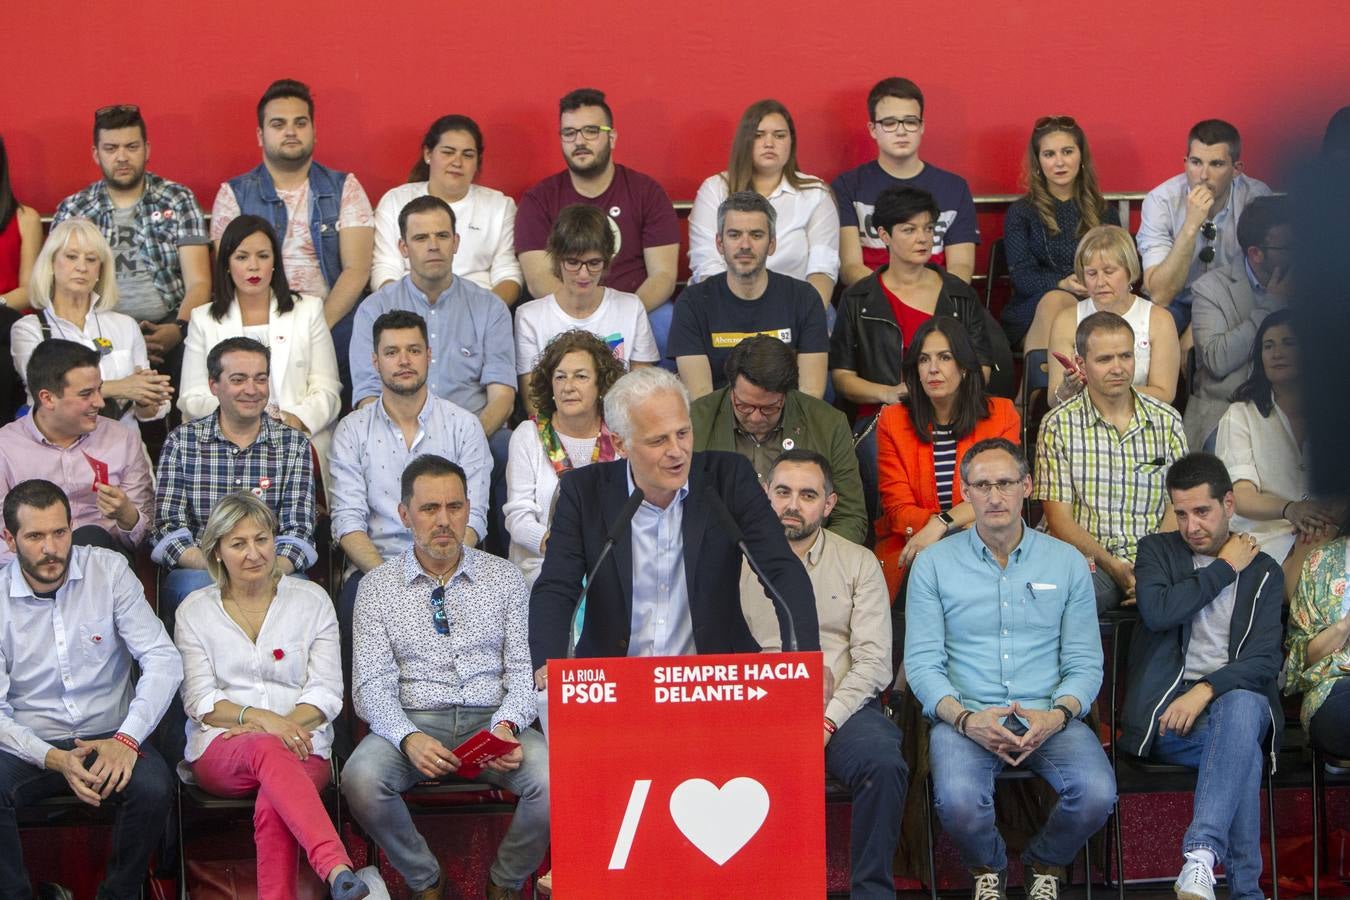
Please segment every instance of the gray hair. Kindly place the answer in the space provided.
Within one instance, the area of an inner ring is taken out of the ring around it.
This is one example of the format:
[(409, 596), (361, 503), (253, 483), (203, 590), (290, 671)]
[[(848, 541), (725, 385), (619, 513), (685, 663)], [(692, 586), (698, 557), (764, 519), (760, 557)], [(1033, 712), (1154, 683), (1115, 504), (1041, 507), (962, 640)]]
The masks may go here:
[(717, 234), (722, 234), (727, 213), (731, 211), (746, 213), (762, 213), (767, 217), (768, 234), (771, 241), (776, 238), (776, 211), (768, 199), (753, 191), (740, 191), (730, 194), (719, 206), (717, 212)]
[(982, 453), (990, 451), (998, 450), (1008, 453), (1014, 460), (1018, 468), (1018, 479), (1026, 478), (1030, 473), (1029, 463), (1021, 447), (1006, 438), (996, 437), (983, 439), (972, 445), (962, 457), (960, 465), (960, 476), (963, 483), (969, 484), (969, 472), (975, 458)]
[(658, 366), (651, 366), (632, 370), (617, 380), (604, 397), (604, 417), (607, 428), (627, 445), (632, 437), (632, 424), (631, 413), (634, 408), (658, 393), (671, 392), (678, 394), (688, 415), (690, 403), (689, 393), (683, 384), (674, 374)]
[[(268, 505), (250, 492), (242, 491), (226, 495), (213, 507), (199, 543), (200, 548), (205, 558), (207, 571), (223, 592), (229, 587), (229, 575), (216, 552), (223, 539), (242, 521), (246, 519), (276, 534), (278, 527), (276, 516)], [(280, 578), (281, 572), (274, 561), (273, 579), (274, 583)]]

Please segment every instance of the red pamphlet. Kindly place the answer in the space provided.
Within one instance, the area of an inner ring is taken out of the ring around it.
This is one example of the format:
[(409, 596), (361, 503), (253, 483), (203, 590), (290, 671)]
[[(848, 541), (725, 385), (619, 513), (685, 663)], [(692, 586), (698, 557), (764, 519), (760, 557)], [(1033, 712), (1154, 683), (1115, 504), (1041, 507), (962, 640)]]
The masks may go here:
[(94, 473), (93, 490), (96, 494), (100, 484), (110, 484), (109, 479), (109, 467), (107, 463), (92, 456), (85, 451), (84, 455)]
[(455, 774), (463, 778), (474, 778), (481, 772), (486, 762), (509, 753), (519, 745), (515, 742), (510, 742), (502, 739), (484, 729), (471, 736), (451, 751), (460, 761), (460, 766)]

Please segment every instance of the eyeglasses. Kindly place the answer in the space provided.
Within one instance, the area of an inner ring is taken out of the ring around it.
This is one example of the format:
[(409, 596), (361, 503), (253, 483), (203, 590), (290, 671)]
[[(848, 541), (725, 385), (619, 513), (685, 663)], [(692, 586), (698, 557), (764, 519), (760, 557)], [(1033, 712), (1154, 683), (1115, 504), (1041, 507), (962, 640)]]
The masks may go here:
[(730, 393), (731, 400), (734, 410), (742, 416), (748, 416), (755, 412), (766, 418), (771, 418), (778, 415), (784, 407), (785, 398), (781, 397), (776, 403), (765, 405), (758, 405), (746, 403), (739, 399), (733, 389)]
[(560, 129), (559, 134), (563, 142), (571, 143), (577, 140), (579, 136), (589, 140), (595, 140), (603, 133), (608, 133), (612, 131), (612, 126), (589, 125), (578, 128), (569, 127)]
[(970, 492), (983, 498), (988, 498), (995, 489), (1000, 495), (1011, 496), (1017, 493), (1023, 487), (1023, 480), (1014, 480), (982, 481), (969, 484), (968, 487)]
[(450, 635), (450, 623), (445, 607), (445, 587), (442, 585), (435, 588), (431, 593), (430, 602), (432, 610), (433, 624), (438, 634), (446, 636)]
[(581, 259), (577, 258), (563, 258), (560, 262), (561, 267), (566, 271), (570, 273), (577, 273), (584, 267), (592, 274), (598, 274), (606, 267), (606, 260), (602, 258)]
[(1217, 235), (1217, 228), (1212, 220), (1206, 220), (1201, 227), (1201, 233), (1205, 240), (1211, 244), (1201, 249), (1198, 257), (1202, 263), (1209, 264), (1215, 259), (1216, 251), (1212, 244)]
[(923, 118), (915, 116), (907, 116), (902, 118), (898, 117), (887, 117), (873, 122), (885, 133), (894, 133), (900, 128), (909, 133), (917, 132), (923, 126)]
[(1043, 130), (1057, 128), (1066, 128), (1070, 129), (1077, 128), (1078, 124), (1074, 118), (1069, 116), (1046, 116), (1038, 119), (1034, 122), (1033, 130)]

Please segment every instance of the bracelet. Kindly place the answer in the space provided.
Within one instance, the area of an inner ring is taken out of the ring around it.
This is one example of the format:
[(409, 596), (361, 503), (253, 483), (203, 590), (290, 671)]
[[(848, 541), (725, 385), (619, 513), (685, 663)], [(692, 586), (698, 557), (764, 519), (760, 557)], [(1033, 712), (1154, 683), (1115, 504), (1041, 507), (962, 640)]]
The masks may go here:
[(1291, 500), (1286, 502), (1286, 503), (1282, 509), (1281, 518), (1288, 520), (1287, 511), (1294, 501)]
[(513, 737), (519, 735), (519, 729), (514, 723), (507, 720), (500, 720), (491, 727), (495, 728), (500, 726), (505, 727), (510, 731)]
[(967, 736), (966, 728), (968, 720), (974, 713), (970, 710), (963, 710), (955, 720), (953, 724), (955, 728), (962, 736)]
[(824, 730), (831, 734), (835, 734), (838, 726), (826, 716), (823, 721), (824, 726)]
[(145, 754), (140, 748), (139, 742), (122, 732), (118, 732), (113, 735), (114, 740), (132, 749), (139, 757), (144, 758)]
[(238, 724), (242, 726), (244, 724), (244, 718), (245, 714), (248, 710), (254, 708), (250, 705), (246, 705), (241, 708), (237, 718)]
[(1060, 730), (1066, 729), (1070, 721), (1076, 717), (1071, 710), (1064, 704), (1055, 704), (1052, 708), (1053, 710), (1060, 711), (1065, 718)]

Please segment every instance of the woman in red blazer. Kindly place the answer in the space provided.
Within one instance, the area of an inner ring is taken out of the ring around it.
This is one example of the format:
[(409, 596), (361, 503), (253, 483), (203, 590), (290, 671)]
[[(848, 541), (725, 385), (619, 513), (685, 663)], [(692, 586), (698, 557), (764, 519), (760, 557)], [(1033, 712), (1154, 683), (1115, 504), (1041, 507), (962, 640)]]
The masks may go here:
[(1000, 436), (1019, 443), (1020, 419), (1010, 400), (986, 396), (980, 364), (967, 331), (957, 319), (936, 316), (921, 325), (907, 349), (901, 369), (909, 400), (886, 407), (878, 421), (878, 464), (881, 513), (875, 524), (877, 540), (875, 549), (893, 599), (902, 581), (904, 572), (918, 551), (942, 538), (949, 530), (966, 528), (975, 520), (972, 508), (962, 497), (958, 467), (966, 451), (979, 440)]

